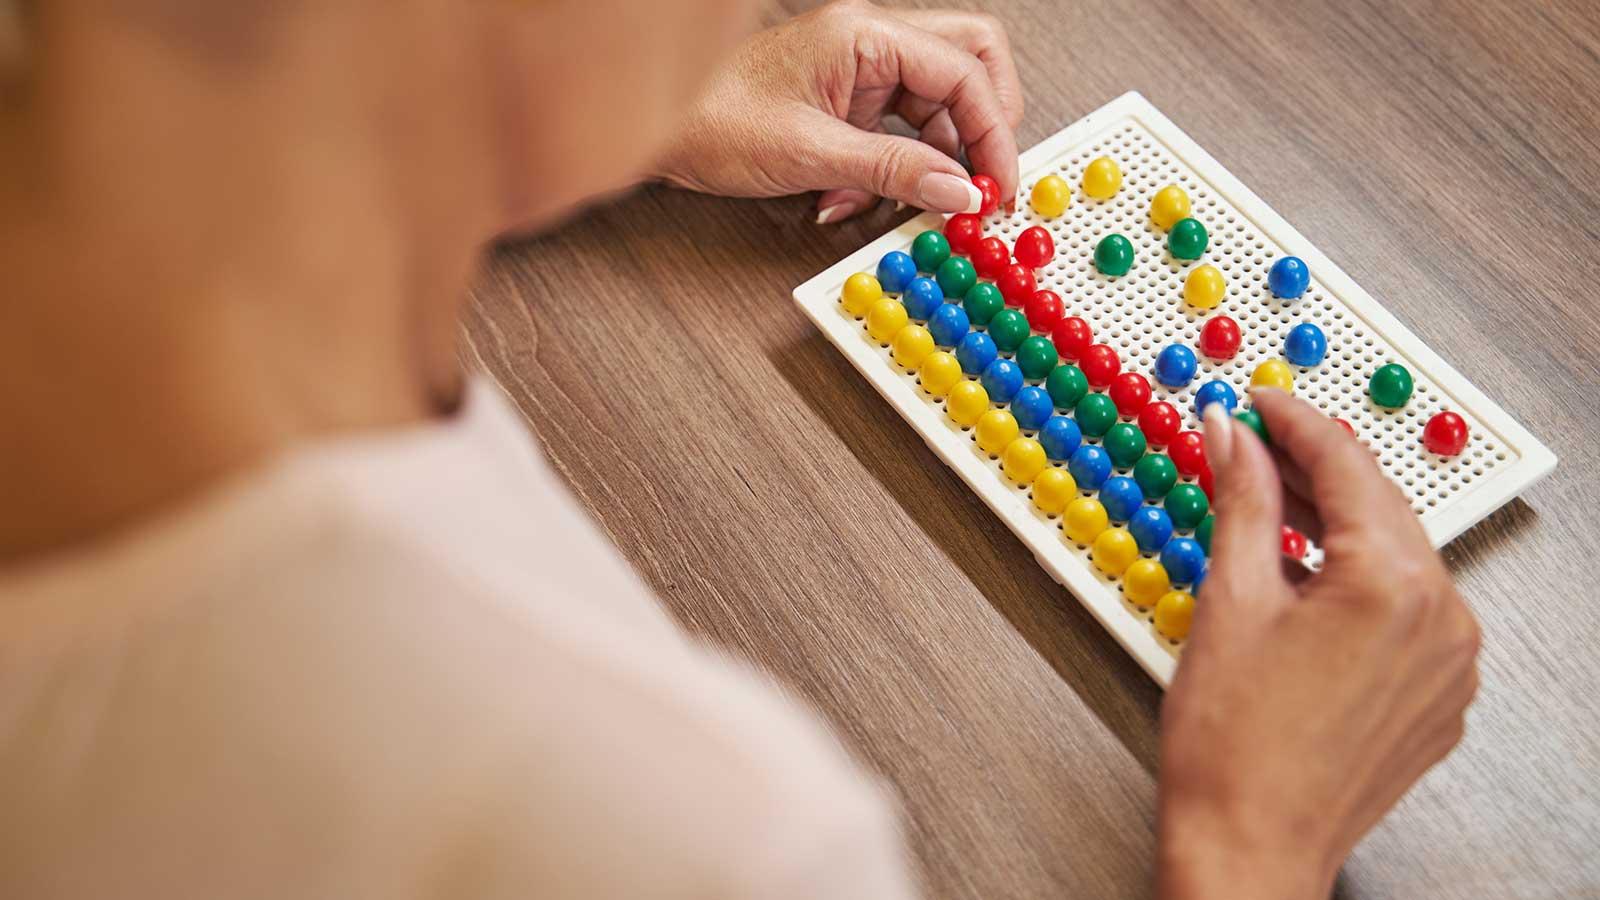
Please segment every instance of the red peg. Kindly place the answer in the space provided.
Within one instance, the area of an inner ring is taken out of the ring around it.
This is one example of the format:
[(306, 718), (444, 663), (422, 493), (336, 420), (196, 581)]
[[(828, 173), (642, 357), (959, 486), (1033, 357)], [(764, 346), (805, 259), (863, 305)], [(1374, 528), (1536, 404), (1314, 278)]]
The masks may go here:
[(1032, 270), (1022, 263), (1015, 263), (1006, 267), (996, 280), (998, 286), (1008, 306), (1021, 307), (1033, 296), (1038, 289), (1036, 279)]
[(1164, 401), (1156, 401), (1147, 404), (1139, 414), (1138, 425), (1145, 436), (1149, 445), (1153, 447), (1163, 447), (1168, 445), (1178, 433), (1181, 425), (1181, 417), (1172, 405)]
[(1283, 525), (1281, 537), (1282, 551), (1284, 555), (1299, 560), (1305, 557), (1308, 548), (1307, 537), (1288, 525)]
[(1061, 320), (1053, 330), (1052, 339), (1061, 357), (1069, 361), (1077, 361), (1093, 342), (1092, 331), (1085, 319), (1077, 317), (1068, 317)]
[(972, 178), (973, 185), (979, 189), (981, 196), (981, 206), (979, 214), (983, 216), (991, 215), (998, 210), (1000, 200), (999, 187), (996, 181), (990, 176), (979, 174)]
[(1080, 355), (1078, 365), (1083, 372), (1089, 385), (1097, 389), (1104, 389), (1110, 385), (1120, 370), (1120, 361), (1114, 349), (1104, 344), (1094, 344), (1085, 349)]
[(981, 239), (971, 253), (971, 259), (978, 276), (991, 280), (997, 279), (1006, 269), (1010, 262), (1009, 250), (999, 237), (989, 236)]
[(1241, 342), (1241, 331), (1236, 321), (1225, 315), (1216, 315), (1207, 320), (1201, 329), (1197, 343), (1202, 353), (1209, 358), (1225, 360), (1233, 358), (1239, 349)]
[(1047, 230), (1039, 226), (1032, 226), (1022, 232), (1018, 237), (1014, 246), (1014, 256), (1020, 262), (1034, 269), (1041, 268), (1048, 264), (1053, 257), (1055, 251), (1052, 237)]
[(1196, 477), (1208, 468), (1204, 450), (1203, 436), (1198, 431), (1182, 431), (1172, 441), (1168, 449), (1168, 454), (1181, 474), (1188, 477)]
[(1024, 311), (1032, 329), (1039, 332), (1050, 332), (1064, 316), (1064, 307), (1061, 298), (1051, 290), (1039, 290), (1024, 304)]
[(977, 214), (956, 214), (946, 222), (943, 232), (953, 252), (964, 255), (971, 255), (977, 247), (982, 237), (982, 220)]
[(1446, 410), (1436, 414), (1429, 419), (1424, 428), (1423, 435), (1424, 446), (1430, 451), (1441, 456), (1456, 456), (1463, 451), (1468, 441), (1469, 431), (1467, 424), (1459, 414)]
[(1141, 374), (1134, 372), (1126, 372), (1119, 375), (1112, 381), (1108, 393), (1122, 417), (1131, 418), (1139, 414), (1150, 401), (1152, 391), (1149, 381)]

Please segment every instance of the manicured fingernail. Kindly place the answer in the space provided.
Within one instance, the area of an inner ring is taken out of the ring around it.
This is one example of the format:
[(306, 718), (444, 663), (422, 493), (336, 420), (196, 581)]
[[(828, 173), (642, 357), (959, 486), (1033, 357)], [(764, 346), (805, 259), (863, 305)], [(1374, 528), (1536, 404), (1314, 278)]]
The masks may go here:
[(1232, 422), (1222, 403), (1212, 403), (1206, 407), (1203, 418), (1204, 424), (1204, 442), (1207, 459), (1214, 471), (1227, 468), (1233, 452), (1233, 443)]
[(819, 210), (815, 220), (817, 225), (823, 225), (835, 220), (845, 218), (849, 212), (850, 204), (844, 203), (840, 203)]
[(951, 174), (934, 172), (926, 174), (919, 183), (920, 206), (928, 210), (949, 213), (953, 212), (976, 213), (982, 208), (982, 193), (968, 180)]

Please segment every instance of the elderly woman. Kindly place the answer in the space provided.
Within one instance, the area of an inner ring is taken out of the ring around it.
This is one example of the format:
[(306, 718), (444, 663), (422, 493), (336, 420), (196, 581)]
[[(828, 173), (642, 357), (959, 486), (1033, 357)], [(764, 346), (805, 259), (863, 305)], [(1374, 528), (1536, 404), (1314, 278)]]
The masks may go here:
[[(485, 244), (509, 231), (548, 228), (578, 204), (643, 177), (743, 197), (819, 191), (818, 223), (838, 222), (884, 197), (943, 212), (976, 208), (961, 152), (1013, 196), (1021, 94), (1002, 28), (987, 17), (834, 4), (748, 38), (752, 10), (741, 0), (651, 4), (626, 0), (33, 0), (0, 5), (0, 263), (6, 282), (0, 361), (5, 431), (0, 493), (0, 894), (9, 897), (603, 897), (906, 898), (916, 893), (888, 795), (804, 709), (678, 629), (567, 494), (500, 393), (457, 366), (457, 318)], [(1258, 402), (1296, 487), (1319, 513), (1328, 565), (1311, 580), (1278, 575), (1279, 464), (1249, 432), (1218, 417), (1205, 423), (1218, 494), (1214, 566), (1164, 719), (1157, 889), (1169, 897), (1325, 896), (1342, 858), (1411, 783), (1457, 742), (1475, 685), (1476, 626), (1402, 500), (1356, 444), (1312, 409), (1279, 394)], [(910, 121), (921, 140), (884, 134), (884, 116)]]

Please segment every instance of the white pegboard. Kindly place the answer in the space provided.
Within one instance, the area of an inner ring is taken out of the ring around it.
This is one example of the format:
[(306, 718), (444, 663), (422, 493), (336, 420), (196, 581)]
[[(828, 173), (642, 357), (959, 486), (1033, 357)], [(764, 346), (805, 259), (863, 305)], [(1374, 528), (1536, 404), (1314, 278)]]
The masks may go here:
[[(1557, 461), (1550, 451), (1428, 348), (1303, 237), (1138, 94), (1130, 92), (1022, 154), (1018, 211), (988, 216), (983, 230), (1012, 244), (1022, 229), (1039, 224), (1051, 230), (1056, 258), (1038, 273), (1040, 287), (1057, 291), (1070, 314), (1088, 320), (1098, 341), (1115, 347), (1125, 370), (1150, 375), (1157, 352), (1172, 342), (1195, 345), (1201, 323), (1212, 314), (1224, 313), (1239, 321), (1244, 338), (1237, 357), (1221, 364), (1203, 357), (1192, 388), (1218, 377), (1231, 382), (1244, 404), (1250, 373), (1263, 359), (1282, 358), (1282, 340), (1292, 325), (1309, 320), (1328, 335), (1329, 356), (1318, 368), (1295, 368), (1295, 394), (1350, 422), (1392, 479), (1402, 486), (1436, 546), (1447, 542), (1551, 470)], [(1169, 683), (1181, 645), (1156, 634), (1151, 613), (1124, 600), (1118, 582), (1090, 565), (1087, 550), (1066, 540), (1055, 517), (1045, 516), (999, 472), (999, 465), (944, 415), (942, 402), (929, 396), (838, 303), (843, 280), (857, 271), (872, 272), (884, 252), (908, 249), (917, 233), (942, 227), (944, 217), (927, 212), (876, 240), (794, 290), (794, 297), (819, 328), (1034, 553), (1043, 567), (1072, 592), (1160, 684)], [(1190, 195), (1193, 215), (1208, 227), (1211, 242), (1199, 261), (1175, 260), (1165, 249), (1166, 234), (1149, 222), (1150, 197), (1166, 184), (1178, 184)], [(1446, 459), (1427, 452), (1421, 445), (1422, 423), (1441, 408), (1458, 411), (1470, 425), (1470, 443), (1460, 456)], [(1387, 362), (1400, 362), (1414, 373), (1415, 391), (1403, 410), (1387, 411), (1369, 402), (1365, 388), (1373, 370)], [(1227, 276), (1227, 294), (1216, 310), (1197, 310), (1182, 302), (1183, 279), (1194, 266), (1213, 264)], [(1265, 280), (1272, 261), (1287, 254), (1303, 258), (1311, 272), (1311, 288), (1297, 301), (1280, 300), (1269, 293)], [(1035, 180), (1058, 173), (1075, 191), (1066, 213), (1050, 221), (1035, 214), (1025, 200)], [(1118, 232), (1135, 244), (1136, 262), (1128, 275), (1111, 280), (1096, 272), (1091, 258), (1097, 241)], [(1123, 168), (1124, 185), (1112, 199), (1100, 202), (1083, 195), (1080, 185), (1086, 163), (1107, 155)], [(1171, 389), (1152, 380), (1156, 399), (1170, 401), (1184, 417), (1184, 429), (1198, 429), (1190, 388)]]

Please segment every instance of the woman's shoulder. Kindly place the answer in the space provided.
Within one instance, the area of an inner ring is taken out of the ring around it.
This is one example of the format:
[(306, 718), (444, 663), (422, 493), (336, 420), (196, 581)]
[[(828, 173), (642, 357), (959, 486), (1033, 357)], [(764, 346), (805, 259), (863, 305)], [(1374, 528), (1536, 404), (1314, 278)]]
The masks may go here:
[[(657, 896), (664, 880), (706, 886), (749, 885), (731, 894), (764, 895), (760, 885), (806, 878), (840, 854), (866, 854), (886, 879), (900, 872), (893, 816), (878, 787), (860, 775), (817, 719), (752, 672), (682, 637), (662, 618), (621, 616), (574, 589), (575, 579), (503, 567), (410, 525), (364, 486), (320, 471), (270, 484), (271, 498), (238, 497), (147, 554), (131, 553), (77, 584), (75, 602), (92, 602), (103, 615), (80, 617), (81, 632), (57, 627), (47, 655), (6, 655), (5, 668), (42, 677), (10, 680), (4, 709), (27, 711), (1, 722), (11, 763), (1, 777), (17, 809), (0, 840), (36, 850), (18, 888), (36, 888), (61, 871), (114, 872), (122, 859), (153, 884), (213, 879), (197, 893), (237, 895), (242, 884), (274, 884), (279, 894), (405, 895), (389, 888), (449, 876), (500, 886), (569, 884), (578, 895)], [(63, 753), (62, 737), (77, 728), (93, 736), (91, 752)]]

